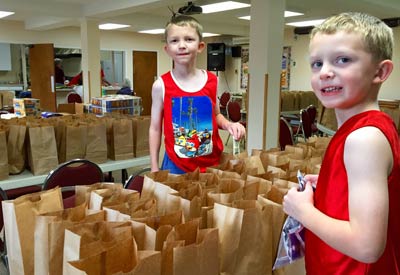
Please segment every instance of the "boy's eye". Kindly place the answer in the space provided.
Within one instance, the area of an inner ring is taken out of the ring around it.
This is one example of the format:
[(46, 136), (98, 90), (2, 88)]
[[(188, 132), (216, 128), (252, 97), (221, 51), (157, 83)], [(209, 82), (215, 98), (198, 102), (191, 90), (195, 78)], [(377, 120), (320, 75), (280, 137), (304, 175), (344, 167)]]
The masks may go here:
[(321, 61), (313, 61), (315, 62), (311, 62), (311, 68), (313, 69), (317, 69), (323, 66), (322, 65), (323, 63)]
[(341, 57), (337, 58), (337, 63), (342, 64), (348, 63), (350, 60), (350, 58), (346, 57)]

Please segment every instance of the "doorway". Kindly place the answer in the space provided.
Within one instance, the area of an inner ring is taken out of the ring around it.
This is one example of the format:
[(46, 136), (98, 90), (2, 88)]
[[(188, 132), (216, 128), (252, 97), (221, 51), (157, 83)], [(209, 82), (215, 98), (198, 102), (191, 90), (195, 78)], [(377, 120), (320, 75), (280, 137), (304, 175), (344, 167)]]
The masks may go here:
[(132, 55), (133, 61), (133, 89), (136, 95), (142, 98), (142, 105), (143, 109), (142, 111), (142, 115), (151, 115), (151, 102), (152, 104), (151, 94), (152, 86), (157, 76), (157, 52), (143, 51), (133, 51)]

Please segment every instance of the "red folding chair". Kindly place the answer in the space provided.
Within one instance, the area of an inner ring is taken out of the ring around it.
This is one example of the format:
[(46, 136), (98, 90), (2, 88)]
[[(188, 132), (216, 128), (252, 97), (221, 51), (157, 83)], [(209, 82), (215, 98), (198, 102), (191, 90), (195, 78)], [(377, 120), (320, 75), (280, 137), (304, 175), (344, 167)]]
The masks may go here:
[(219, 106), (221, 113), (221, 114), (226, 115), (227, 111), (226, 112), (227, 105), (231, 98), (231, 94), (230, 93), (225, 91), (226, 92), (223, 92), (219, 99)]
[(147, 172), (151, 171), (151, 168), (147, 168), (144, 168), (137, 172), (131, 175), (124, 185), (124, 188), (139, 191), (137, 192), (141, 193), (143, 186), (144, 178), (144, 174)]
[(70, 103), (82, 103), (82, 99), (80, 95), (78, 93), (74, 92), (71, 92), (67, 94), (67, 102)]
[(284, 150), (287, 144), (288, 145), (293, 145), (294, 143), (294, 141), (292, 129), (290, 125), (284, 117), (280, 117), (279, 139), (279, 143), (281, 150)]
[(100, 167), (95, 163), (85, 159), (74, 159), (61, 164), (57, 168), (51, 171), (46, 178), (43, 185), (43, 190), (47, 190), (58, 186), (62, 188), (63, 194), (64, 208), (69, 208), (74, 206), (74, 186), (79, 185), (89, 185), (95, 183), (104, 181), (104, 176), (102, 171)]

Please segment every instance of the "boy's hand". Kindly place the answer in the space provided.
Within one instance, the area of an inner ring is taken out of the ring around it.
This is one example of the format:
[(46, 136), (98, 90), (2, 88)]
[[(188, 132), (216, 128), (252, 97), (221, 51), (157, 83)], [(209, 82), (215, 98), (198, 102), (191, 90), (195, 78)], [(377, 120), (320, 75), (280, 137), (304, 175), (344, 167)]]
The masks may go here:
[(232, 135), (235, 140), (239, 140), (245, 135), (246, 131), (245, 127), (237, 121), (236, 123), (230, 122), (226, 130)]
[(306, 214), (308, 209), (314, 205), (313, 194), (314, 194), (312, 186), (310, 181), (307, 181), (304, 191), (298, 191), (296, 187), (291, 188), (288, 192), (284, 197), (283, 204), (283, 209), (285, 213), (302, 223), (302, 219)]

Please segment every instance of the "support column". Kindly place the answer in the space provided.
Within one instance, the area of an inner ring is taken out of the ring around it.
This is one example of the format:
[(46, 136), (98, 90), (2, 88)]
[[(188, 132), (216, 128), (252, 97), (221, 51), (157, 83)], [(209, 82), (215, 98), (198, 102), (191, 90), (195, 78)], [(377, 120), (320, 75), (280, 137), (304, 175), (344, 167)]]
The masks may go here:
[(268, 149), (278, 146), (280, 99), (280, 80), (284, 29), (284, 20), (285, 0), (280, 1), (272, 0), (251, 0), (251, 7), (250, 38), (249, 67), (248, 116), (247, 132), (248, 130), (248, 144), (253, 145), (247, 149)]
[(99, 22), (97, 19), (85, 18), (81, 20), (81, 40), (82, 58), (81, 63), (83, 74), (84, 102), (89, 102), (92, 97), (96, 97), (101, 96), (101, 80), (100, 73), (101, 69), (100, 60), (100, 31), (98, 27)]

